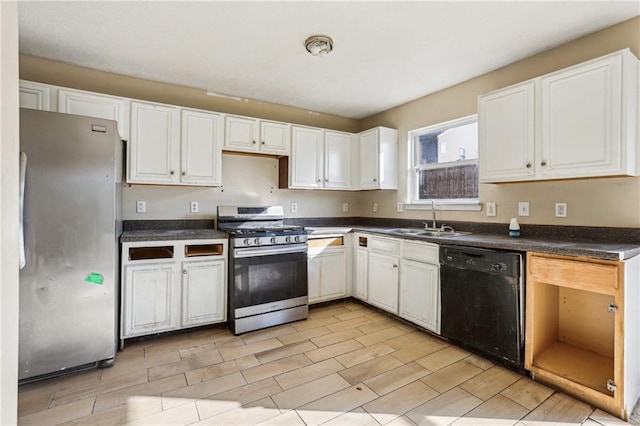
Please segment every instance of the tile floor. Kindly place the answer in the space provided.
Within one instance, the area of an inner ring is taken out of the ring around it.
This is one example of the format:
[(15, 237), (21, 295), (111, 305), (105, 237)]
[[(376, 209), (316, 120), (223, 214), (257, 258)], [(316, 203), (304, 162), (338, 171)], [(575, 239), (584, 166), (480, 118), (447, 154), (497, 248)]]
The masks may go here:
[(113, 425), (117, 424), (156, 425), (218, 424), (223, 425), (482, 425), (616, 425), (625, 423), (601, 411), (433, 337), (413, 327), (353, 301), (311, 308), (308, 320), (250, 333), (235, 337), (227, 329), (213, 328), (129, 343), (112, 368), (85, 372), (25, 385), (19, 388), (19, 425)]

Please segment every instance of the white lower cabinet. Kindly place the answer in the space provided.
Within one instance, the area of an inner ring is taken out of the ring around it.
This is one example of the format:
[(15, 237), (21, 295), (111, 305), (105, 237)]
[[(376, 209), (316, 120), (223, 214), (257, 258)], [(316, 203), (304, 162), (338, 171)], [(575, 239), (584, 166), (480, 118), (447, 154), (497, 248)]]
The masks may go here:
[(371, 252), (369, 254), (369, 271), (368, 296), (367, 300), (370, 304), (395, 314), (398, 314), (398, 287), (399, 281), (398, 270), (399, 258), (395, 256)]
[(175, 278), (175, 262), (165, 262), (140, 265), (128, 265), (124, 267), (124, 301), (123, 312), (124, 316), (123, 335), (128, 336), (150, 334), (175, 329), (179, 324), (179, 299), (175, 297), (175, 293), (179, 291), (179, 283)]
[(355, 262), (354, 292), (353, 296), (366, 302), (368, 296), (368, 267), (369, 253), (367, 249), (358, 247), (356, 247)]
[(399, 304), (399, 316), (438, 334), (440, 333), (439, 314), (439, 267), (435, 265), (402, 259), (400, 265)]
[(316, 303), (324, 301), (346, 297), (348, 295), (347, 262), (347, 249), (344, 243), (344, 237), (330, 237), (326, 238), (314, 239), (309, 241), (308, 264), (308, 289), (309, 303)]
[(122, 248), (121, 311), (121, 339), (226, 321), (227, 239), (214, 240), (194, 240), (139, 242), (123, 243)]
[(435, 333), (440, 334), (440, 288), (439, 265), (439, 246), (435, 244), (364, 234), (356, 234), (354, 238), (354, 285), (353, 296), (377, 307), (392, 313)]
[(193, 326), (216, 322), (225, 321), (225, 288), (226, 264), (224, 260), (215, 261), (185, 261), (182, 265), (182, 326)]

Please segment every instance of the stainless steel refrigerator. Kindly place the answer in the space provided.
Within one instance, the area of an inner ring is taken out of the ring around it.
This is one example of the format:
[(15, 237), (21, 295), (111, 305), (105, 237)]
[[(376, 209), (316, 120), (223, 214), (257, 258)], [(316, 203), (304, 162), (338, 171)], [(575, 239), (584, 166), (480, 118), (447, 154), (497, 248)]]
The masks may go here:
[(114, 121), (67, 114), (25, 109), (20, 109), (21, 269), (19, 279), (20, 292), (19, 321), (19, 377), (21, 381), (92, 364), (106, 366), (113, 362), (117, 346), (119, 275), (118, 239), (121, 231), (120, 211), (122, 164), (122, 144)]

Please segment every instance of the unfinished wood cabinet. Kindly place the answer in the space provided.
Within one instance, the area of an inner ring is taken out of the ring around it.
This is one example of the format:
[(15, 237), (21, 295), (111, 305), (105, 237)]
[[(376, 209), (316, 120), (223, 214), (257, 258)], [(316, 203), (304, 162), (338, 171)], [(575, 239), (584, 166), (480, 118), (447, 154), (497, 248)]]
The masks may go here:
[(531, 371), (532, 378), (553, 385), (589, 403), (624, 419), (633, 409), (640, 394), (640, 368), (637, 361), (639, 354), (639, 316), (636, 309), (639, 300), (638, 279), (638, 257), (623, 262), (529, 253), (527, 254), (527, 266), (525, 368)]

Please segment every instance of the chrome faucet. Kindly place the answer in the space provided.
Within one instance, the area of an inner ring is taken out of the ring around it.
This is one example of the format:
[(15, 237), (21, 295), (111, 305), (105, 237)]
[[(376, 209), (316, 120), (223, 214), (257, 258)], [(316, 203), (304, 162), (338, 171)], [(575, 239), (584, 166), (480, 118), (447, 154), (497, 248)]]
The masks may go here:
[(432, 228), (436, 229), (436, 214), (435, 199), (432, 199), (431, 201), (432, 213)]

